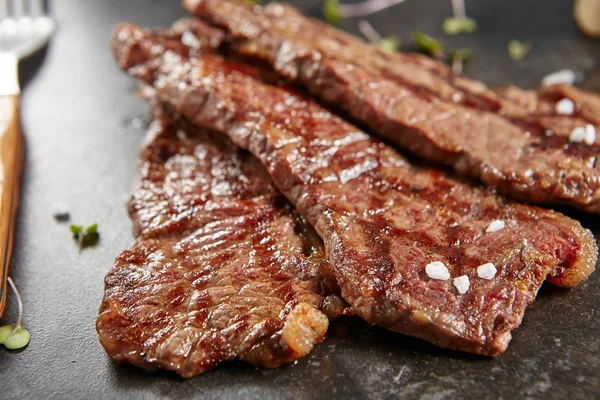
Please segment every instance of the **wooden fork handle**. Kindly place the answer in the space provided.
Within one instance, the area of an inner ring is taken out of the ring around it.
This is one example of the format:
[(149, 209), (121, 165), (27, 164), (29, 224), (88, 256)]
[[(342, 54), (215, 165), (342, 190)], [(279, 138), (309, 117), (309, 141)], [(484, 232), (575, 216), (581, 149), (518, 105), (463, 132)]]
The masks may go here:
[(19, 203), (21, 174), (23, 166), (24, 144), (20, 123), (19, 112), (19, 105), (20, 99), (19, 95), (0, 96), (0, 280), (0, 317), (2, 314), (5, 306), (8, 289), (7, 278), (12, 252), (15, 220)]

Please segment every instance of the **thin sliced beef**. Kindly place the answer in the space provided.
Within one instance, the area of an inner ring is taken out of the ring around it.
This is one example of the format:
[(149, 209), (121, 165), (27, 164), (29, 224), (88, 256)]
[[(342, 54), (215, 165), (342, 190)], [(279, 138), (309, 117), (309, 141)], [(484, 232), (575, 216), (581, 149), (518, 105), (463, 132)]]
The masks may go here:
[[(593, 271), (597, 253), (594, 237), (577, 222), (555, 212), (509, 202), (491, 192), (448, 177), (436, 170), (416, 168), (391, 148), (333, 114), (312, 100), (285, 87), (265, 84), (252, 73), (217, 54), (206, 52), (191, 58), (185, 48), (160, 51), (160, 44), (147, 33), (132, 25), (121, 25), (114, 30), (113, 50), (121, 68), (153, 85), (159, 98), (198, 124), (226, 133), (239, 146), (248, 150), (261, 160), (277, 186), (313, 226), (324, 241), (327, 255), (344, 298), (363, 319), (370, 323), (428, 340), (440, 346), (493, 356), (504, 351), (511, 337), (510, 331), (520, 324), (525, 309), (533, 300), (539, 288), (546, 278), (556, 285), (573, 287)], [(466, 275), (470, 281), (469, 291), (461, 295), (451, 280), (434, 280), (425, 271), (426, 264), (441, 261), (448, 267), (451, 279)], [(489, 281), (478, 276), (477, 267), (488, 262), (495, 264), (497, 275)], [(505, 221), (505, 228), (495, 232), (486, 232), (493, 220)]]
[(573, 116), (558, 115), (551, 106), (534, 112), (510, 96), (502, 96), (481, 83), (455, 76), (442, 64), (414, 54), (392, 54), (384, 52), (336, 29), (304, 16), (291, 7), (273, 3), (265, 7), (250, 6), (243, 0), (185, 0), (184, 4), (191, 12), (227, 30), (229, 43), (240, 53), (264, 60), (283, 76), (304, 86), (317, 96), (329, 103), (342, 108), (377, 132), (423, 158), (452, 166), (461, 175), (478, 178), (487, 185), (517, 199), (544, 204), (565, 204), (600, 214), (600, 134), (593, 145), (569, 142), (569, 136), (573, 128), (593, 123), (600, 132), (596, 110), (600, 100), (596, 96), (560, 87), (542, 91), (539, 96), (550, 100), (549, 90), (559, 97), (571, 97), (579, 107)]
[(271, 368), (302, 358), (324, 337), (328, 324), (325, 312), (338, 312), (339, 301), (334, 295), (324, 300), (324, 295), (332, 291), (322, 244), (312, 229), (307, 227), (273, 185), (268, 174), (257, 159), (236, 147), (225, 137), (162, 114), (155, 119), (140, 155), (138, 180), (129, 205), (138, 236), (134, 246), (120, 255), (105, 279), (105, 294), (96, 324), (100, 340), (109, 355), (118, 362), (127, 362), (147, 369), (162, 368), (172, 370), (185, 377), (197, 375), (225, 361), (237, 358), (255, 365)]

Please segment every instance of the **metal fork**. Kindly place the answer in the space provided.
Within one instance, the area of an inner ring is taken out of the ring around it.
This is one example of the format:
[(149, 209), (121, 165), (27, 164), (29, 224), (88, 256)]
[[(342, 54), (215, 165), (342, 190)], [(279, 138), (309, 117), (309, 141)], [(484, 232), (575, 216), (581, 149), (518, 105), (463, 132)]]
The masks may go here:
[(12, 253), (14, 223), (20, 196), (20, 182), (24, 148), (19, 116), (20, 90), (18, 78), (18, 62), (42, 48), (49, 40), (55, 29), (55, 21), (48, 16), (45, 0), (0, 0), (0, 317), (6, 303), (8, 269)]

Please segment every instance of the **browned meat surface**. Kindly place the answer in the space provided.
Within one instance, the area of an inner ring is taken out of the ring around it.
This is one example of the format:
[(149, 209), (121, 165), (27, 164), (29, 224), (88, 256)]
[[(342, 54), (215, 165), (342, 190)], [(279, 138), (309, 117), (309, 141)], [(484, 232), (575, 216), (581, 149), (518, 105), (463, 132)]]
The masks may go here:
[[(153, 85), (159, 98), (198, 124), (224, 132), (239, 146), (250, 151), (261, 160), (277, 186), (315, 228), (324, 241), (327, 255), (344, 298), (364, 320), (396, 331), (426, 339), (438, 345), (480, 354), (495, 355), (504, 351), (511, 337), (510, 331), (520, 324), (525, 309), (533, 300), (546, 277), (557, 286), (574, 286), (593, 272), (597, 254), (593, 236), (577, 222), (555, 212), (509, 202), (491, 192), (454, 180), (435, 170), (416, 168), (391, 148), (331, 113), (311, 100), (283, 87), (265, 84), (252, 73), (214, 53), (206, 52), (197, 57), (189, 57), (183, 45), (178, 51), (175, 41), (168, 46), (172, 51), (160, 51), (160, 44), (149, 34), (132, 25), (116, 27), (113, 37), (113, 50), (121, 68)], [(444, 262), (452, 279), (467, 275), (471, 285), (463, 295), (450, 280), (433, 280), (425, 271), (426, 265), (435, 261)], [(495, 277), (489, 280), (479, 277), (477, 267), (485, 263), (493, 263), (497, 269)], [(493, 232), (486, 232), (493, 220), (504, 220), (506, 228)]]
[(566, 204), (594, 213), (600, 212), (600, 133), (593, 144), (569, 142), (569, 136), (574, 127), (583, 127), (590, 123), (600, 132), (597, 112), (600, 102), (597, 96), (562, 87), (550, 89), (554, 97), (543, 91), (538, 95), (553, 103), (565, 97), (571, 98), (578, 107), (572, 116), (557, 115), (553, 105), (533, 111), (516, 99), (500, 95), (481, 83), (454, 76), (448, 68), (440, 63), (415, 54), (392, 54), (384, 52), (336, 29), (304, 16), (291, 7), (275, 3), (264, 7), (250, 6), (244, 0), (185, 0), (184, 4), (191, 12), (225, 29), (234, 48), (246, 55), (266, 60), (279, 73), (289, 79), (300, 83), (325, 101), (345, 109), (355, 118), (365, 123), (377, 132), (424, 158), (452, 166), (459, 174), (474, 177), (512, 197), (537, 203)]
[(152, 369), (159, 367), (172, 370), (185, 377), (199, 374), (224, 361), (237, 358), (255, 365), (272, 368), (293, 361), (307, 354), (325, 335), (329, 321), (320, 307), (330, 308), (339, 304), (334, 295), (323, 300), (333, 279), (323, 275), (328, 271), (321, 242), (312, 229), (306, 226), (272, 184), (270, 177), (257, 159), (234, 146), (226, 137), (162, 115), (153, 122), (141, 153), (137, 183), (130, 202), (130, 210), (139, 237), (133, 247), (120, 255), (105, 279), (105, 293), (97, 321), (97, 329), (101, 343), (114, 360)]

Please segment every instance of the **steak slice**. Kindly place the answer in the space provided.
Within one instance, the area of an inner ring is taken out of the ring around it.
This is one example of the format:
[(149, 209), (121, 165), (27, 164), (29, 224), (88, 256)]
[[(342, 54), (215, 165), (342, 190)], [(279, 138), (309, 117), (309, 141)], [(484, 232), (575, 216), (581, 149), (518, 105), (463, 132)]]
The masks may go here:
[[(113, 51), (122, 69), (154, 86), (160, 99), (198, 124), (224, 132), (239, 146), (252, 152), (266, 167), (276, 185), (316, 229), (324, 241), (327, 257), (333, 267), (343, 297), (363, 319), (370, 323), (428, 340), (440, 346), (481, 354), (496, 355), (504, 351), (511, 337), (510, 331), (519, 325), (525, 310), (546, 278), (554, 284), (567, 287), (576, 285), (593, 271), (598, 251), (593, 236), (577, 222), (553, 211), (509, 202), (491, 192), (448, 177), (436, 170), (416, 168), (387, 145), (334, 115), (309, 98), (297, 94), (286, 87), (265, 84), (246, 66), (242, 67), (216, 54), (205, 52), (197, 57), (189, 57), (184, 46), (177, 52), (174, 43), (160, 51), (160, 45), (149, 33), (131, 25), (120, 25), (113, 33)], [(470, 289), (462, 295), (450, 280), (432, 280), (425, 271), (426, 265), (435, 261), (444, 262), (453, 279), (465, 275), (470, 279)], [(479, 266), (489, 262), (495, 265), (498, 274), (491, 280), (480, 278), (477, 272)], [(503, 220), (507, 227), (495, 232), (486, 232), (494, 220)]]
[[(322, 23), (304, 16), (291, 7), (273, 3), (265, 7), (253, 6), (238, 0), (185, 0), (184, 4), (188, 10), (218, 26), (226, 29), (233, 47), (243, 54), (264, 60), (283, 76), (303, 85), (315, 95), (332, 104), (342, 108), (380, 134), (423, 158), (452, 166), (459, 174), (480, 179), (483, 183), (517, 199), (544, 204), (565, 204), (594, 213), (600, 213), (600, 164), (596, 161), (600, 156), (600, 134), (593, 145), (569, 142), (569, 136), (573, 128), (593, 124), (600, 133), (599, 116), (583, 105), (573, 116), (557, 115), (553, 105), (540, 114), (534, 113), (511, 97), (502, 96), (478, 82), (454, 76), (446, 66), (418, 55), (387, 53)], [(561, 87), (551, 90), (563, 97), (572, 97), (576, 104), (600, 103), (599, 97), (581, 92), (568, 94)], [(543, 91), (539, 95), (551, 99)]]
[(334, 295), (324, 299), (330, 291), (333, 278), (323, 275), (329, 270), (321, 242), (274, 187), (264, 168), (256, 158), (234, 146), (226, 137), (163, 114), (155, 118), (141, 153), (137, 183), (129, 206), (138, 237), (134, 246), (120, 255), (105, 279), (105, 292), (96, 325), (101, 344), (116, 362), (126, 362), (148, 369), (159, 367), (172, 370), (185, 377), (197, 375), (223, 362), (237, 358), (252, 364), (270, 368), (294, 361), (307, 354), (325, 335), (329, 322), (323, 311), (339, 304)]

